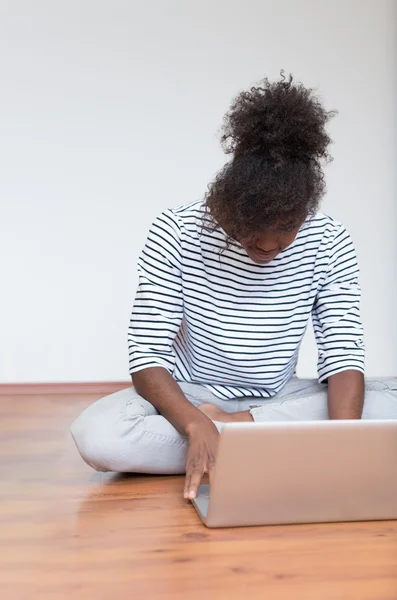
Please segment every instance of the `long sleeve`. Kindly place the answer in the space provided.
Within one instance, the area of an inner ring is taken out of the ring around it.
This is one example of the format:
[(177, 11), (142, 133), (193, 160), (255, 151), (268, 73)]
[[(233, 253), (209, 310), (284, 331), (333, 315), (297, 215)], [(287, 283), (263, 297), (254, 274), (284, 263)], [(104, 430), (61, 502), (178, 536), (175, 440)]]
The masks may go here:
[(173, 341), (181, 325), (183, 314), (183, 300), (181, 280), (181, 253), (180, 230), (177, 219), (171, 211), (166, 211), (156, 219), (151, 228), (144, 248), (138, 262), (138, 271), (139, 281), (128, 332), (129, 362), (131, 374), (146, 368), (162, 366), (173, 373), (175, 365), (175, 356), (173, 348)]
[(361, 292), (359, 284), (359, 271), (354, 247), (350, 237), (342, 225), (334, 238), (329, 250), (330, 256), (327, 272), (317, 295), (312, 312), (313, 327), (318, 348), (318, 374), (320, 383), (326, 381), (329, 376), (349, 369), (358, 370), (364, 373), (364, 365), (365, 355), (363, 335), (363, 329), (360, 316), (360, 304)]

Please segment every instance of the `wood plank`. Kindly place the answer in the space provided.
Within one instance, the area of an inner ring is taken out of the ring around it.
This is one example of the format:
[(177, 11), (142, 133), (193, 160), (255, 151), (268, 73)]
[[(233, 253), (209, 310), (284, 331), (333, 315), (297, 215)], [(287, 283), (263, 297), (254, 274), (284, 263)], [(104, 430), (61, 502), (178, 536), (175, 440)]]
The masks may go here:
[(132, 386), (131, 380), (120, 382), (65, 382), (21, 383), (0, 383), (0, 396), (12, 396), (16, 395), (20, 396), (35, 395), (66, 395), (97, 394), (102, 396), (107, 395)]
[(263, 599), (326, 600), (330, 599), (379, 600), (397, 598), (397, 522), (286, 526), (209, 530), (201, 524), (192, 506), (182, 499), (183, 478), (134, 475), (125, 476), (96, 473), (82, 462), (68, 433), (68, 427), (77, 414), (98, 396), (45, 396), (0, 397), (1, 434), (0, 439), (0, 501), (0, 597), (8, 600), (119, 599), (138, 597), (167, 600), (212, 600)]

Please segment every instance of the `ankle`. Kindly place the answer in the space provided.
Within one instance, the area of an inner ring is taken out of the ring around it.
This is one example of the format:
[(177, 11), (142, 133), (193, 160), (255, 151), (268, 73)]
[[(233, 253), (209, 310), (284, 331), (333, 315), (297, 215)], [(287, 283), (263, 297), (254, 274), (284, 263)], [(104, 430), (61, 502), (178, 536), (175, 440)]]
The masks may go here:
[(230, 414), (231, 419), (229, 420), (232, 422), (253, 422), (253, 418), (250, 412), (248, 410), (246, 411), (242, 411)]

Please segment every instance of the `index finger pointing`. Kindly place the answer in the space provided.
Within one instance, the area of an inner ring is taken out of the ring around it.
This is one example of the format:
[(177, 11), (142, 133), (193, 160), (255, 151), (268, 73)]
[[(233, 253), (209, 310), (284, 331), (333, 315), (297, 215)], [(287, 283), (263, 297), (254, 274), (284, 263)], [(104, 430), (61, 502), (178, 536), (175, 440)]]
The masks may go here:
[(190, 483), (188, 491), (188, 498), (191, 500), (195, 498), (197, 494), (197, 491), (201, 481), (204, 471), (205, 470), (201, 469), (195, 468), (192, 474), (190, 479)]

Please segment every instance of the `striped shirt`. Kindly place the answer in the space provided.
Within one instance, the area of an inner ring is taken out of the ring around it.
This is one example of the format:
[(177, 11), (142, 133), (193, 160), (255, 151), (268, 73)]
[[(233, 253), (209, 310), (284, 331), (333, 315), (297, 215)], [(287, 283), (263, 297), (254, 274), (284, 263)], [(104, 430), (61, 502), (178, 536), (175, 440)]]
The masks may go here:
[(293, 243), (269, 263), (260, 265), (252, 262), (241, 245), (236, 242), (228, 246), (225, 232), (219, 227), (210, 232), (202, 228), (204, 207), (201, 201), (173, 209), (167, 210), (154, 221), (138, 263), (139, 283), (128, 332), (130, 374), (151, 367), (165, 367), (177, 381), (202, 384), (222, 399), (242, 397), (270, 397), (276, 394), (295, 373), (300, 345), (311, 314), (318, 348), (318, 373), (320, 382), (324, 382), (329, 376), (348, 369), (364, 371), (364, 353), (363, 332), (360, 316), (360, 292), (356, 255), (351, 239), (344, 226), (322, 213), (309, 217), (301, 227)]

